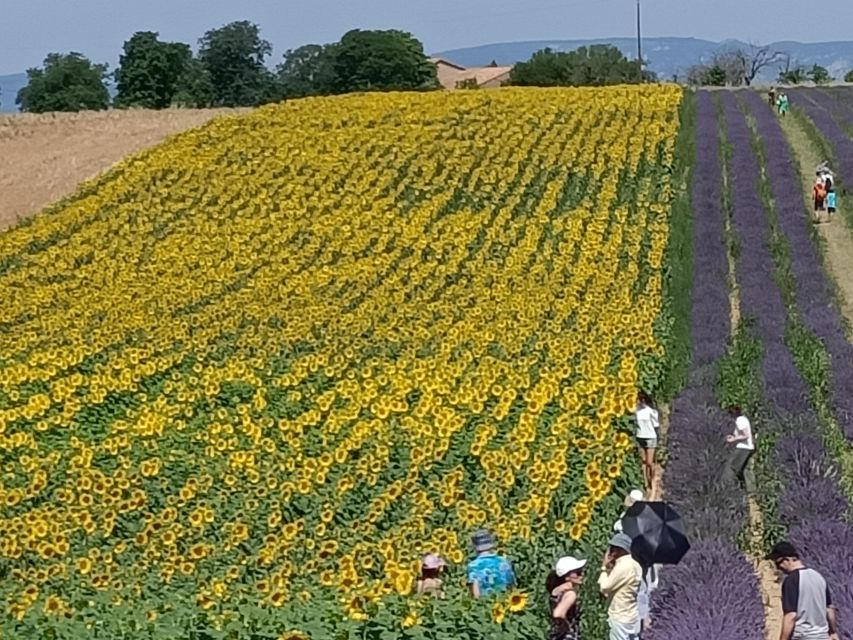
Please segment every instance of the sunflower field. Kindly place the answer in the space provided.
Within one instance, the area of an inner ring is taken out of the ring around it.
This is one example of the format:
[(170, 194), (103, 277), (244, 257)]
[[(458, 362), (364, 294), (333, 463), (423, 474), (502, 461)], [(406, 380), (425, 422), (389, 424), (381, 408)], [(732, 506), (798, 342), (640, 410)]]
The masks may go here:
[[(639, 389), (659, 390), (667, 365), (666, 263), (681, 90), (667, 85), (608, 88), (378, 94), (294, 101), (215, 121), (126, 160), (67, 200), (0, 235), (0, 631), (3, 637), (174, 638), (540, 637), (546, 624), (537, 606), (541, 577), (559, 553), (592, 544), (597, 517), (608, 531), (634, 447), (624, 423)], [(463, 573), (473, 529), (491, 527), (520, 573), (520, 590), (482, 606), (465, 598)], [(451, 565), (447, 600), (439, 603), (412, 597), (421, 552), (441, 553)]]

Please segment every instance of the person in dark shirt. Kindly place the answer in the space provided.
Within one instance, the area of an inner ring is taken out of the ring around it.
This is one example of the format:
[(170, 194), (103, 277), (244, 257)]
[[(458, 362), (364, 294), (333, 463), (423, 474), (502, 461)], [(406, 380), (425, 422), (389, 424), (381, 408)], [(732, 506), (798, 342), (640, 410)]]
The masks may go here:
[(835, 607), (833, 606), (829, 589), (823, 576), (814, 569), (807, 568), (800, 559), (798, 550), (789, 542), (779, 542), (773, 548), (766, 558), (773, 561), (777, 569), (786, 575), (782, 585), (782, 599), (783, 619), (780, 640), (839, 640)]

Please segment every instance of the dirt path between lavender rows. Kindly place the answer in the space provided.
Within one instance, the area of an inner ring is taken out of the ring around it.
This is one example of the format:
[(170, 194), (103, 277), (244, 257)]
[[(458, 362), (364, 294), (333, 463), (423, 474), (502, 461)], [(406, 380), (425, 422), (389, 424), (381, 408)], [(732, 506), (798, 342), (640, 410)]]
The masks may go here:
[(72, 194), (81, 182), (97, 176), (128, 155), (158, 144), (169, 136), (201, 125), (219, 115), (234, 114), (239, 110), (208, 110), (171, 109), (160, 111), (141, 110), (88, 112), (76, 114), (17, 114), (0, 116), (0, 231), (14, 224), (20, 219), (36, 213), (53, 202)]
[[(851, 326), (853, 326), (853, 230), (849, 227), (843, 214), (837, 213), (834, 220), (815, 225), (823, 241), (824, 264), (837, 286), (840, 311)], [(812, 168), (827, 158), (822, 158), (806, 133), (793, 117), (780, 118), (782, 128), (800, 167), (804, 198), (809, 211), (812, 210), (811, 192), (813, 183)]]
[[(655, 477), (651, 489), (649, 499), (661, 501), (664, 499), (664, 492), (663, 481), (664, 465), (660, 455), (655, 456)], [(670, 420), (670, 404), (660, 404), (660, 441), (658, 446), (665, 452)]]

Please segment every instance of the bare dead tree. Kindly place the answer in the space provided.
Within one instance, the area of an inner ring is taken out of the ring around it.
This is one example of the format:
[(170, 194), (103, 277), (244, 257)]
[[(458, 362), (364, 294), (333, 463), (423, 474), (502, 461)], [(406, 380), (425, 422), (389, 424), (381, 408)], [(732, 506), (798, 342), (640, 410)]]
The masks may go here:
[(788, 53), (782, 53), (779, 58), (780, 66), (779, 68), (780, 76), (787, 75), (791, 70), (792, 66), (798, 66), (794, 62), (792, 56)]
[(739, 50), (743, 63), (744, 75), (743, 77), (745, 85), (750, 86), (759, 73), (764, 69), (779, 62), (786, 54), (780, 51), (771, 50), (769, 46), (759, 46), (749, 43), (747, 51)]

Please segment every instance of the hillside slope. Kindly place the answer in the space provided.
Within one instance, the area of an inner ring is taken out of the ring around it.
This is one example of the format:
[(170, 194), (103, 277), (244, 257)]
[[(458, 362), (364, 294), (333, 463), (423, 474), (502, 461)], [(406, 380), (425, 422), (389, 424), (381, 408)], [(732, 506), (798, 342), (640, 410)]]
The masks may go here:
[(31, 115), (27, 114), (0, 116), (0, 194), (0, 229), (5, 228), (20, 218), (35, 213), (49, 204), (74, 192), (80, 182), (93, 177), (106, 170), (127, 155), (157, 144), (169, 136), (205, 123), (215, 116), (233, 112), (229, 110), (173, 110), (159, 111), (135, 110), (72, 114)]

